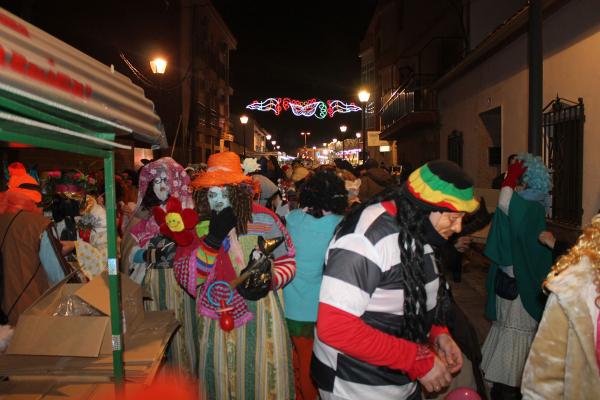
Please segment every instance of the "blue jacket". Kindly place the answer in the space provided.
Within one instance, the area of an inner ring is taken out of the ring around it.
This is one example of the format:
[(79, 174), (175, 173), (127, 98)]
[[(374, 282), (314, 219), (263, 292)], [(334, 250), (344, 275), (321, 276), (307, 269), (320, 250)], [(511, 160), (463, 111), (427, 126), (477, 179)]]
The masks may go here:
[(283, 289), (284, 294), (286, 318), (297, 321), (316, 322), (317, 314), (320, 288), (323, 274), (325, 255), (329, 244), (333, 236), (335, 228), (341, 220), (343, 216), (332, 214), (317, 219), (301, 210), (297, 209), (289, 213), (286, 218), (286, 226), (296, 249), (296, 264), (297, 270), (295, 278)]

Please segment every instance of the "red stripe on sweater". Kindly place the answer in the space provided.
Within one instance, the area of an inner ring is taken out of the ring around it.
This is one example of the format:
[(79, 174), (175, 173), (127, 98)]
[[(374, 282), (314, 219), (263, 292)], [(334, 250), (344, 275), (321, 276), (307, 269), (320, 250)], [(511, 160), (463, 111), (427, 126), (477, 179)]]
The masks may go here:
[(320, 341), (354, 358), (373, 365), (384, 366), (403, 371), (413, 380), (423, 376), (433, 367), (434, 355), (425, 346), (387, 334), (368, 325), (358, 317), (324, 303), (320, 303), (318, 312), (317, 325), (317, 334)]

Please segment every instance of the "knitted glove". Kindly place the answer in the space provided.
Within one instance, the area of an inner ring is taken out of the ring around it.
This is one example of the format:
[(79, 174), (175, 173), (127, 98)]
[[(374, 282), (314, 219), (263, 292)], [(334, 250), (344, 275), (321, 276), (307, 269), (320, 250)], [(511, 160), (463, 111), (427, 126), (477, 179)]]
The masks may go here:
[(231, 207), (227, 207), (217, 214), (217, 211), (212, 211), (209, 227), (209, 231), (204, 240), (205, 243), (212, 248), (218, 250), (229, 232), (237, 225), (237, 219), (232, 208)]
[(521, 177), (528, 169), (524, 166), (524, 161), (517, 161), (508, 167), (507, 174), (501, 186), (502, 188), (507, 186), (514, 189), (516, 187), (518, 182)]

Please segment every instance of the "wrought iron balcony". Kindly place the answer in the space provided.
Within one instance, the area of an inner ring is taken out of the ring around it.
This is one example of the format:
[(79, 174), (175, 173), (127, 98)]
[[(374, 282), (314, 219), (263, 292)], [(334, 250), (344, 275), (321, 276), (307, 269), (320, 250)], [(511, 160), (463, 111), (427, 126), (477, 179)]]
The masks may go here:
[(415, 74), (410, 77), (406, 82), (395, 90), (389, 100), (386, 101), (380, 111), (382, 138), (393, 136), (407, 129), (412, 128), (418, 125), (434, 124), (438, 122), (437, 103), (437, 91), (431, 87), (435, 80), (435, 75)]

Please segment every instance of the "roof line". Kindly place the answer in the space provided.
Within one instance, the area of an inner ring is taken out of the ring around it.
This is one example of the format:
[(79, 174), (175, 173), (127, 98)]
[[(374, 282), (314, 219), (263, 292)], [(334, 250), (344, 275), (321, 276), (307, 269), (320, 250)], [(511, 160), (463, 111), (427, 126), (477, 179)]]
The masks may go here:
[(131, 146), (121, 144), (111, 141), (99, 138), (81, 133), (71, 130), (44, 123), (12, 114), (0, 111), (0, 119), (2, 119), (38, 128), (45, 129), (71, 136), (112, 147), (129, 150), (132, 150)]

